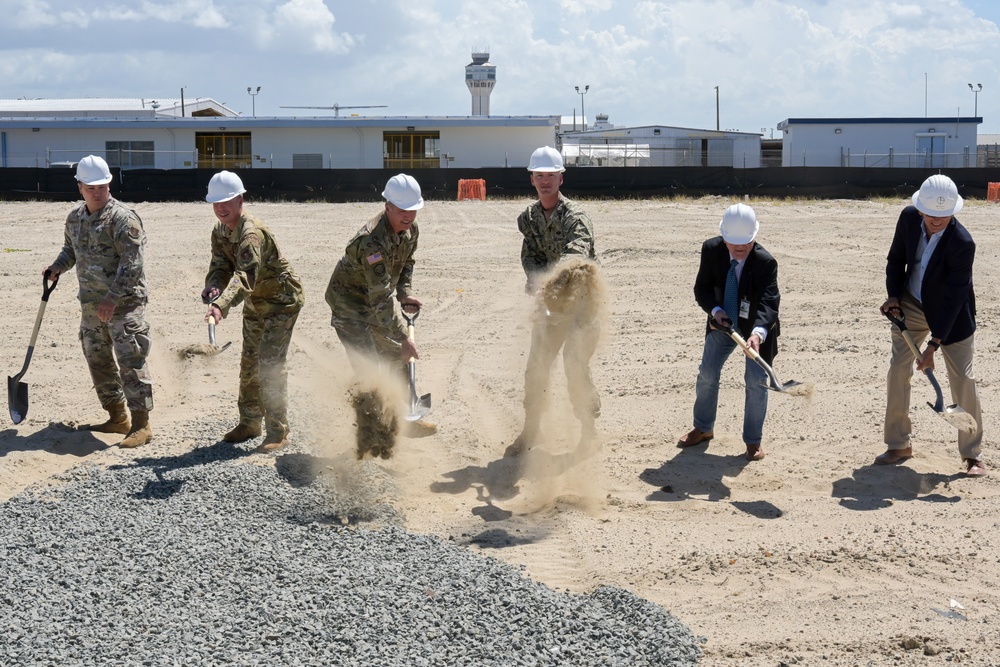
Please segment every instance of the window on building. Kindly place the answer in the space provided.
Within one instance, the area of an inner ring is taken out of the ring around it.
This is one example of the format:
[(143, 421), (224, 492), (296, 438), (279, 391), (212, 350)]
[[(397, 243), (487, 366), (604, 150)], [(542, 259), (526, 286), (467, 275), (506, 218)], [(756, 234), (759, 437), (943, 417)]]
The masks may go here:
[(439, 132), (415, 131), (411, 132), (383, 132), (383, 145), (384, 167), (390, 169), (415, 168), (436, 168), (440, 166)]
[(196, 133), (195, 140), (198, 153), (199, 167), (204, 168), (222, 169), (239, 168), (250, 168), (252, 161), (251, 134), (247, 132), (220, 132), (213, 133)]
[(110, 167), (126, 168), (151, 168), (155, 166), (154, 141), (105, 141), (106, 161)]

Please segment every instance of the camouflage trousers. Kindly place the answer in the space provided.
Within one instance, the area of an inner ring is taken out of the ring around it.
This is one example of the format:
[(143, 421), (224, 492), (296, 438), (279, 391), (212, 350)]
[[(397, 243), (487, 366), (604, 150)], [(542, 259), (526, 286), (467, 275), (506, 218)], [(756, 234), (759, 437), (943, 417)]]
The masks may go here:
[(332, 322), (339, 339), (345, 347), (349, 360), (356, 375), (363, 375), (370, 370), (372, 363), (376, 363), (382, 369), (392, 374), (398, 374), (404, 379), (408, 378), (406, 365), (401, 358), (401, 345), (389, 336), (387, 331), (376, 325), (360, 320), (341, 318), (333, 315)]
[(380, 382), (382, 376), (389, 377), (391, 382), (400, 382), (398, 389), (408, 380), (407, 366), (401, 359), (401, 345), (390, 337), (385, 329), (364, 321), (333, 316), (332, 323), (340, 340), (344, 345), (355, 376), (351, 392), (357, 430), (357, 456), (359, 460), (370, 454), (376, 457), (389, 458), (392, 454), (399, 427), (398, 400), (403, 394), (386, 388)]
[(80, 328), (80, 338), (85, 358), (101, 405), (106, 408), (126, 402), (130, 411), (149, 411), (153, 409), (152, 380), (146, 361), (151, 347), (148, 324), (145, 320), (145, 304), (133, 301), (121, 304), (115, 311), (109, 323), (102, 323), (98, 316), (98, 303), (83, 303)]
[(549, 401), (551, 368), (558, 353), (562, 348), (570, 400), (575, 416), (583, 423), (591, 422), (600, 415), (601, 403), (599, 394), (593, 382), (589, 365), (600, 338), (600, 327), (597, 318), (586, 319), (570, 317), (557, 313), (548, 314), (543, 306), (535, 311), (530, 349), (525, 372), (525, 390), (524, 405), (527, 422), (537, 423)]
[(289, 430), (287, 412), (287, 380), (286, 359), (293, 331), (299, 312), (270, 314), (262, 314), (254, 310), (249, 303), (244, 305), (243, 318), (243, 342), (240, 372), (240, 384), (238, 406), (241, 423), (259, 425), (262, 417), (269, 433)]

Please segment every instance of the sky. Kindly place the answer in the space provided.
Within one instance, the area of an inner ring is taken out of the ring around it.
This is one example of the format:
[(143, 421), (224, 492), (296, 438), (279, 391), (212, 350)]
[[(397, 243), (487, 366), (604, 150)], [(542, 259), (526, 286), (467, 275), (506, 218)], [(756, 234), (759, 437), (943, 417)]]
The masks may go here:
[[(387, 106), (339, 112), (397, 116), (467, 116), (472, 111), (463, 73), (473, 51), (489, 51), (498, 79), (490, 101), (491, 115), (572, 115), (604, 113), (615, 126), (659, 125), (740, 130), (777, 136), (776, 125), (786, 118), (982, 116), (979, 133), (1000, 133), (1000, 3), (995, 0), (698, 0), (694, 1), (520, 0), (106, 0), (95, 4), (45, 0), (0, 0), (0, 98), (177, 98), (210, 97), (247, 116), (333, 115), (333, 110), (291, 110), (282, 106)], [(971, 91), (968, 84), (982, 84), (982, 92)], [(261, 89), (253, 98), (246, 88)]]

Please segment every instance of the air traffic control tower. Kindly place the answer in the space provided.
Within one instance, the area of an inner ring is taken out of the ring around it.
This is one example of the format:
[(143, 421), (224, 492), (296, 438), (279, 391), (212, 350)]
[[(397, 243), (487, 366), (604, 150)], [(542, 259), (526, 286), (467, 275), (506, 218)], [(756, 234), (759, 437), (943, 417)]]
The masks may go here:
[(467, 86), (472, 96), (472, 105), (471, 116), (490, 116), (490, 95), (496, 83), (496, 67), (489, 62), (489, 52), (472, 52), (472, 63), (466, 66), (465, 70)]

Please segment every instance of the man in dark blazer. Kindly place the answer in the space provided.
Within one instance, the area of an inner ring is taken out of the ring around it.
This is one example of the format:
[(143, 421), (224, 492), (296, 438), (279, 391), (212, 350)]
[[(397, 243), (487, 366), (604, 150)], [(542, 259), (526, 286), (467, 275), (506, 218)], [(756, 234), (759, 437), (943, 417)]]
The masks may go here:
[[(721, 235), (705, 241), (701, 251), (701, 261), (694, 288), (696, 302), (708, 315), (703, 353), (696, 384), (693, 429), (678, 442), (679, 447), (689, 447), (713, 439), (721, 374), (724, 363), (737, 345), (721, 327), (731, 325), (766, 362), (771, 363), (777, 353), (779, 294), (777, 279), (778, 262), (755, 240), (760, 225), (752, 208), (743, 204), (735, 204), (727, 209), (720, 223)], [(746, 387), (743, 432), (747, 460), (761, 460), (765, 454), (761, 446), (763, 425), (767, 407), (767, 374), (747, 355), (744, 375)], [(732, 280), (731, 299), (727, 305), (727, 280)]]
[(893, 464), (911, 458), (910, 385), (916, 360), (916, 370), (935, 369), (935, 353), (940, 349), (945, 361), (953, 401), (974, 417), (977, 427), (974, 433), (959, 430), (958, 447), (969, 477), (986, 475), (986, 466), (981, 460), (983, 434), (980, 401), (973, 372), (975, 317), (975, 299), (973, 287), (974, 240), (954, 216), (964, 205), (954, 182), (945, 175), (935, 175), (926, 179), (899, 217), (887, 258), (886, 273), (887, 299), (880, 308), (884, 312), (902, 312), (906, 325), (918, 347), (929, 334), (929, 341), (921, 356), (916, 359), (898, 328), (892, 327), (892, 354), (887, 380), (887, 401), (883, 439), (889, 449), (874, 460), (878, 464)]

